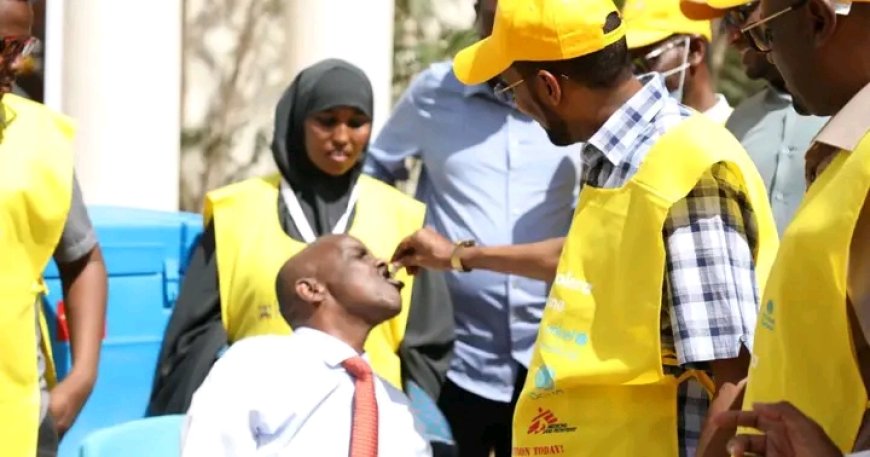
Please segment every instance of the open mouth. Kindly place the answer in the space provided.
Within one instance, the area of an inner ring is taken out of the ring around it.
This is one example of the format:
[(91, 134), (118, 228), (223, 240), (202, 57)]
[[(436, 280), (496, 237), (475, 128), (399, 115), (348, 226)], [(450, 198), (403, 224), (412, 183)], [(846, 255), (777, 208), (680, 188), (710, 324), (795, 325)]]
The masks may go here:
[(384, 266), (380, 268), (380, 272), (384, 279), (398, 290), (400, 291), (404, 288), (405, 284), (401, 281), (395, 279), (391, 270), (388, 266)]

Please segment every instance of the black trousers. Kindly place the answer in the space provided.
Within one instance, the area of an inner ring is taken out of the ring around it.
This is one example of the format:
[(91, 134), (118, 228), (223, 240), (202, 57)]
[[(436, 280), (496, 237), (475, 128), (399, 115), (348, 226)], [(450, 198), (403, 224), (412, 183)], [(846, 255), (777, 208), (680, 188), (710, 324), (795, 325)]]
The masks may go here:
[(55, 423), (50, 413), (49, 412), (43, 420), (40, 425), (38, 433), (37, 453), (37, 457), (56, 457), (58, 452), (59, 440)]
[(495, 450), (495, 457), (510, 457), (511, 453), (513, 412), (525, 381), (527, 370), (521, 366), (516, 380), (512, 401), (508, 403), (499, 402), (480, 397), (461, 388), (448, 379), (443, 387), (439, 401), (439, 406), (450, 425), (454, 439), (459, 451), (459, 457), (489, 457), (491, 451)]

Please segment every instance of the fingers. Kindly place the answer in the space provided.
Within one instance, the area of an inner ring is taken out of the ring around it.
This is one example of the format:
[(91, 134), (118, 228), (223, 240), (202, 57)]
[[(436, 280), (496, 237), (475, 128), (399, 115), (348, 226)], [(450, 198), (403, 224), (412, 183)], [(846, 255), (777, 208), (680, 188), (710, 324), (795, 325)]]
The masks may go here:
[(396, 263), (405, 266), (406, 257), (413, 255), (416, 250), (416, 245), (415, 238), (418, 232), (403, 239), (396, 248), (390, 260), (390, 263)]
[(741, 426), (755, 428), (759, 428), (759, 413), (755, 411), (736, 411), (732, 410), (721, 413), (714, 418), (714, 423), (719, 426), (725, 428), (734, 428)]
[(801, 422), (810, 422), (811, 420), (792, 404), (784, 401), (783, 402), (773, 403), (759, 403), (753, 405), (753, 410), (758, 412), (763, 417), (775, 420), (791, 421), (796, 423)]
[(765, 456), (767, 447), (766, 437), (763, 435), (737, 435), (729, 441), (727, 449), (729, 453), (732, 457), (743, 457), (746, 453), (750, 453), (761, 456)]

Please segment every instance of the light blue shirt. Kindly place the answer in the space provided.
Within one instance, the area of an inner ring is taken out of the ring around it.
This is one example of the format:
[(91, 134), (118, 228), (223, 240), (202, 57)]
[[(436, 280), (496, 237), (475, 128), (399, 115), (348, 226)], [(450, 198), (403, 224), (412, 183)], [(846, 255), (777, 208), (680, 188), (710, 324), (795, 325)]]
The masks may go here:
[[(433, 65), (414, 80), (367, 154), (366, 172), (389, 183), (408, 178), (405, 158), (420, 158), (423, 166), (416, 197), (428, 205), (427, 224), (451, 240), (473, 239), (482, 245), (502, 245), (532, 242), (565, 235), (570, 225), (580, 177), (580, 145), (561, 148), (552, 145), (543, 129), (530, 118), (495, 98), (488, 85), (466, 86), (455, 79), (450, 62)], [(456, 337), (455, 356), (448, 374), (450, 380), (469, 392), (494, 401), (510, 402), (519, 364), (528, 366), (548, 291), (544, 282), (484, 271), (474, 271), (469, 273), (450, 273), (447, 277), (455, 311)]]
[(735, 110), (725, 125), (740, 141), (757, 167), (766, 186), (778, 231), (781, 236), (796, 212), (806, 190), (805, 169), (804, 157), (813, 139), (827, 121), (828, 117), (806, 116), (799, 115), (794, 109), (791, 96), (776, 90), (769, 87), (742, 102)]

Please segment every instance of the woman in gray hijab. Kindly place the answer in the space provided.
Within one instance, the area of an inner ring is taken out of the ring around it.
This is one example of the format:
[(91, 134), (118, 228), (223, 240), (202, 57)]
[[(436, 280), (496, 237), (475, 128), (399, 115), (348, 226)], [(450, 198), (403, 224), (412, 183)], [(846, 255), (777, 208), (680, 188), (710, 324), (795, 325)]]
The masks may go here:
[[(280, 326), (273, 321), (282, 318), (264, 298), (273, 293), (277, 269), (271, 271), (272, 258), (288, 258), (292, 253), (281, 255), (292, 243), (307, 243), (324, 234), (351, 232), (380, 256), (388, 258), (406, 231), (422, 226), (422, 204), (360, 173), (371, 133), (373, 97), (370, 81), (360, 69), (346, 62), (330, 58), (301, 72), (281, 97), (276, 109), (272, 154), (280, 174), (266, 178), (256, 178), (209, 193), (206, 205), (206, 230), (194, 252), (164, 339), (149, 407), (149, 415), (183, 413), (222, 347), (246, 335), (269, 333)], [(436, 400), (449, 365), (454, 337), (451, 302), (442, 274), (422, 271), (415, 277), (409, 299), (403, 305), (409, 311), (396, 353), (400, 361), (402, 386), (421, 390)], [(384, 253), (378, 252), (377, 246), (383, 246)]]

